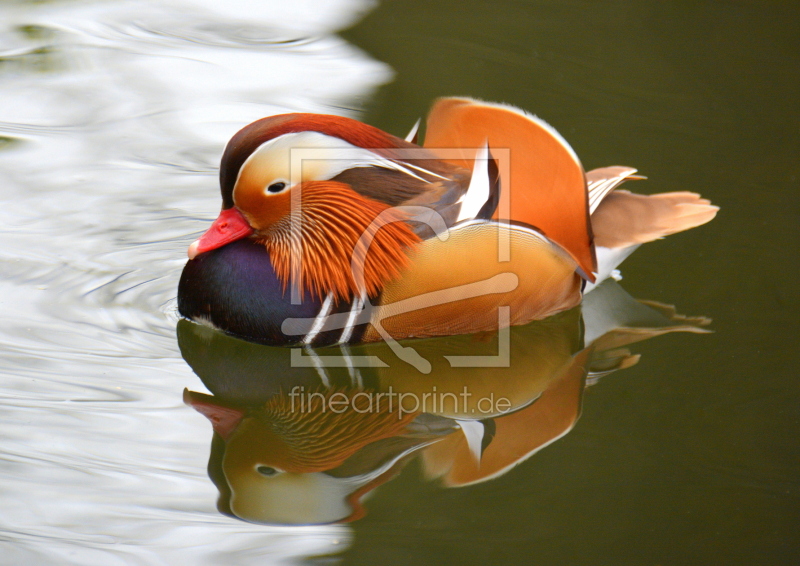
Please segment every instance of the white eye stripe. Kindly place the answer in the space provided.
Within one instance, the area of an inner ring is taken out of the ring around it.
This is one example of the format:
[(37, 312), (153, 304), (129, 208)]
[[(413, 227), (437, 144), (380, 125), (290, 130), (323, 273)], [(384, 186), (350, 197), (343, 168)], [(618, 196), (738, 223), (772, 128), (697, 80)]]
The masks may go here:
[(266, 167), (274, 181), (264, 187), (264, 193), (275, 194), (275, 191), (267, 191), (268, 187), (280, 180), (285, 183), (285, 178), (292, 176), (291, 166), (296, 158), (301, 165), (301, 180), (318, 180), (331, 179), (346, 170), (361, 167), (378, 167), (398, 171), (424, 182), (431, 182), (417, 174), (429, 175), (436, 178), (444, 178), (443, 176), (413, 164), (384, 157), (370, 150), (353, 145), (339, 138), (311, 131), (284, 134), (263, 143), (244, 161), (237, 177), (237, 184), (246, 169), (252, 168), (261, 169)]

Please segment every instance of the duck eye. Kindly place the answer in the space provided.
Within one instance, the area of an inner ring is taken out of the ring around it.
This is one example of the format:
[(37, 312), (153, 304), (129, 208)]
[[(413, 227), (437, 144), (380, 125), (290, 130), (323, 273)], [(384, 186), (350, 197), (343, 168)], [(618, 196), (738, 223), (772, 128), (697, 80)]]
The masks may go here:
[(267, 187), (267, 191), (271, 193), (278, 193), (282, 191), (286, 187), (286, 183), (281, 181), (282, 182), (276, 182), (272, 184)]
[(270, 477), (275, 475), (279, 473), (276, 469), (268, 466), (260, 465), (256, 467), (256, 471), (260, 474), (266, 477)]

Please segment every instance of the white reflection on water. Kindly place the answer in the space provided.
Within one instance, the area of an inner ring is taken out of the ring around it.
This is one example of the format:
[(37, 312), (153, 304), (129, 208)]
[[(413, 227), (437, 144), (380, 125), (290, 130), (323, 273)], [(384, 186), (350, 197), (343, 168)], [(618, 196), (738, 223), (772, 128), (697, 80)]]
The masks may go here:
[(0, 468), (0, 537), (12, 543), (1, 559), (10, 563), (149, 563), (234, 564), (332, 552), (347, 545), (350, 533), (343, 527), (313, 527), (289, 530), (246, 525), (219, 515), (213, 506), (216, 492), (205, 473), (209, 425), (181, 403), (181, 389), (200, 385), (178, 354), (174, 336), (173, 299), (186, 248), (219, 209), (216, 167), (224, 143), (240, 127), (258, 117), (291, 110), (354, 114), (375, 88), (391, 78), (391, 70), (331, 34), (359, 18), (372, 4), (355, 0), (219, 2), (107, 2), (3, 3), (0, 8), (0, 338), (3, 416)]

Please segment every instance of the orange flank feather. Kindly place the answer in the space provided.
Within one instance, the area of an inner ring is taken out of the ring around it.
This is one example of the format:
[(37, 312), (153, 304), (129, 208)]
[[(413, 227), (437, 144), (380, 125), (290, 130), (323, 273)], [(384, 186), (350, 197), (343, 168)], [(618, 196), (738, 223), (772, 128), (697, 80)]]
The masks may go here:
[(462, 159), (445, 159), (454, 164), (471, 169), (476, 150), (487, 143), (492, 150), (510, 149), (508, 167), (499, 166), (503, 190), (508, 194), (508, 206), (504, 208), (502, 199), (494, 218), (521, 222), (534, 226), (567, 251), (578, 264), (585, 278), (593, 282), (596, 266), (589, 215), (585, 176), (581, 165), (573, 150), (557, 132), (543, 121), (512, 106), (488, 103), (467, 98), (443, 98), (436, 102), (428, 116), (424, 147), (434, 150), (439, 149), (461, 148)]
[[(380, 308), (373, 313), (371, 324), (361, 339), (366, 342), (383, 339), (377, 324), (396, 340), (414, 337), (426, 337), (498, 330), (498, 307), (510, 306), (509, 325), (518, 325), (541, 319), (576, 306), (581, 301), (580, 278), (575, 271), (575, 264), (569, 256), (531, 229), (511, 225), (507, 233), (496, 223), (475, 221), (450, 230), (447, 241), (431, 238), (420, 243), (410, 254), (412, 265), (386, 285), (380, 298)], [(506, 247), (509, 254), (507, 261), (498, 261), (498, 251)]]
[[(394, 278), (408, 263), (407, 251), (420, 241), (399, 210), (361, 196), (345, 184), (333, 181), (313, 181), (300, 184), (291, 191), (300, 191), (301, 212), (296, 233), (292, 228), (291, 214), (287, 210), (284, 216), (265, 231), (260, 240), (269, 251), (275, 272), (285, 287), (290, 280), (299, 282), (300, 288), (314, 297), (324, 297), (331, 292), (336, 300), (349, 298), (366, 293), (370, 296), (376, 296), (386, 282)], [(292, 253), (301, 252), (300, 273), (294, 275)], [(288, 205), (290, 197), (288, 192), (284, 199)]]

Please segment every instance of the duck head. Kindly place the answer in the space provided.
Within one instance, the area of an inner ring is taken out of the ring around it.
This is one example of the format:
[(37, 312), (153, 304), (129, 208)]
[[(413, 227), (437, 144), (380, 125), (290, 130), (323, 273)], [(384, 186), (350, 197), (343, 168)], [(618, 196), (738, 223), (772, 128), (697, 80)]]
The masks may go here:
[[(189, 259), (243, 238), (251, 238), (267, 248), (277, 276), (286, 288), (290, 281), (314, 299), (333, 294), (334, 299), (344, 299), (365, 294), (375, 296), (386, 281), (394, 277), (407, 262), (407, 251), (419, 241), (403, 213), (395, 206), (430, 188), (432, 180), (443, 175), (412, 164), (398, 157), (398, 150), (422, 148), (366, 124), (344, 117), (307, 114), (286, 114), (262, 119), (245, 127), (230, 140), (222, 157), (220, 176), (222, 211), (207, 232), (191, 245), (188, 252)], [(454, 168), (439, 163), (438, 168)]]

